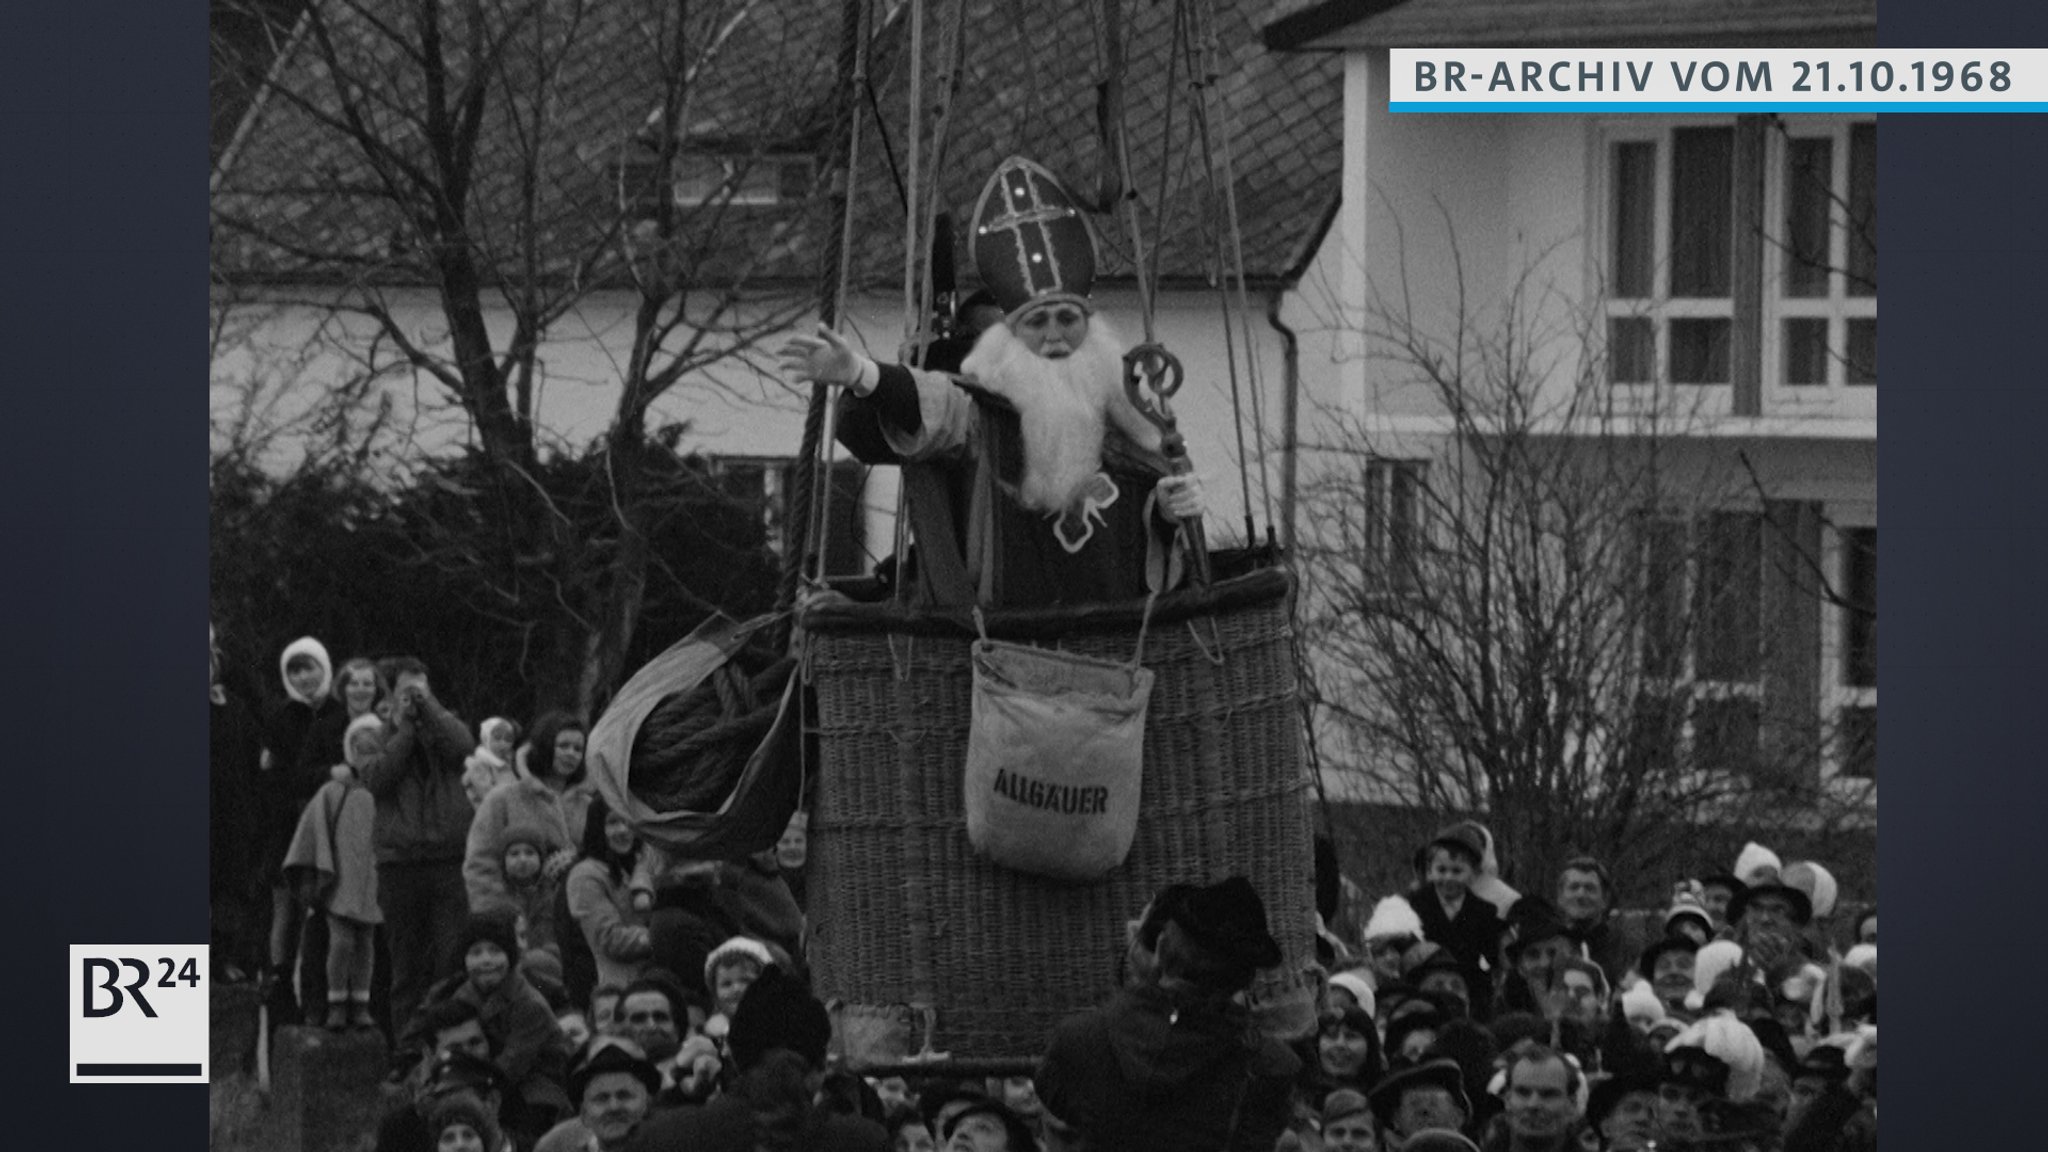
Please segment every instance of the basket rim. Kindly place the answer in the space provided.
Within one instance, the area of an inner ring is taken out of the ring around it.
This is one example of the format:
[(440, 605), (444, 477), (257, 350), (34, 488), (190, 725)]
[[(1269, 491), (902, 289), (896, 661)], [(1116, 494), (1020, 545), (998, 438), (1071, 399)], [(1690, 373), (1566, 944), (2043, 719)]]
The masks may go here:
[[(801, 615), (801, 626), (812, 635), (852, 636), (878, 633), (973, 638), (980, 634), (973, 619), (973, 605), (921, 608), (895, 604), (834, 602), (817, 605)], [(1055, 608), (999, 609), (983, 612), (987, 634), (994, 639), (1042, 639), (1091, 632), (1135, 632), (1143, 621), (1146, 599), (1132, 599)], [(1285, 568), (1270, 566), (1204, 587), (1161, 593), (1151, 615), (1153, 628), (1215, 613), (1282, 602), (1294, 593), (1295, 580)]]

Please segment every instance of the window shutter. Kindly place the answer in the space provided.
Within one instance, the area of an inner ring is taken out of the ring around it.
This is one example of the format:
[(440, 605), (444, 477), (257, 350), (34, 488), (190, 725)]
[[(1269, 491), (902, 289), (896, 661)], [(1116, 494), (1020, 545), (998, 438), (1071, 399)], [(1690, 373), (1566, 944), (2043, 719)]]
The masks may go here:
[(1818, 502), (1778, 500), (1765, 502), (1767, 525), (1763, 574), (1764, 647), (1762, 773), (1766, 781), (1803, 789), (1819, 787), (1822, 731), (1820, 720), (1822, 511)]

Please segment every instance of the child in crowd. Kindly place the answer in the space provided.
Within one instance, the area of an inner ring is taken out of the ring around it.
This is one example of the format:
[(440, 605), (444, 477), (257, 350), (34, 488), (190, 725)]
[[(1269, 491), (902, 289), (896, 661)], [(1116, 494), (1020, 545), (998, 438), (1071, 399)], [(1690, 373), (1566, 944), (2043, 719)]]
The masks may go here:
[(545, 859), (566, 845), (557, 844), (549, 832), (538, 824), (520, 823), (509, 827), (501, 838), (501, 867), (505, 882), (507, 902), (519, 915), (529, 965), (535, 952), (548, 952), (559, 966), (561, 950), (556, 936), (555, 911), (560, 882), (544, 868)]
[(374, 836), (375, 800), (360, 781), (363, 770), (383, 753), (384, 723), (374, 712), (358, 716), (346, 729), (343, 739), (344, 762), (332, 766), (330, 782), (322, 786), (305, 808), (285, 857), (285, 871), (300, 899), (325, 913), (328, 931), (325, 1027), (331, 1031), (376, 1028), (369, 1006), (374, 957), (373, 932), (382, 919), (377, 896)]
[[(332, 662), (322, 642), (306, 635), (289, 643), (280, 654), (279, 667), (287, 700), (265, 713), (257, 789), (264, 813), (263, 840), (257, 850), (271, 876), (272, 908), (268, 972), (264, 978), (273, 1011), (288, 1020), (298, 1014), (292, 970), (298, 955), (302, 923), (308, 911), (280, 868), (306, 805), (325, 782), (334, 751), (331, 746), (314, 746), (310, 736), (325, 718), (344, 707), (332, 697)], [(309, 970), (304, 975), (305, 983), (316, 983), (319, 975)]]
[(704, 1032), (713, 1038), (722, 1041), (727, 1033), (730, 1021), (747, 989), (775, 959), (768, 946), (752, 938), (737, 936), (726, 941), (710, 953), (705, 962), (705, 984), (713, 1001), (714, 1013), (706, 1022)]
[(517, 722), (501, 717), (491, 717), (482, 722), (478, 728), (480, 743), (476, 749), (464, 762), (463, 787), (473, 807), (481, 804), (485, 796), (499, 785), (517, 779), (518, 773), (514, 765), (514, 750), (519, 734)]

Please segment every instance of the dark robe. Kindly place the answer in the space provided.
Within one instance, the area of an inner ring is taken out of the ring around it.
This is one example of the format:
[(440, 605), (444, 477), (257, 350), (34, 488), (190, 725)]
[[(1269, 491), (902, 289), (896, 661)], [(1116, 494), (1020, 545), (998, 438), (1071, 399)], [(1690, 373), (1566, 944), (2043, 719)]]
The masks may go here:
[[(912, 603), (926, 606), (983, 603), (1003, 607), (1064, 606), (1139, 598), (1146, 594), (1148, 557), (1167, 554), (1171, 529), (1147, 510), (1154, 485), (1167, 473), (1162, 458), (1138, 447), (1111, 425), (1105, 436), (1102, 471), (1074, 506), (1058, 517), (1024, 507), (1016, 497), (1024, 460), (1019, 417), (1006, 402), (964, 380), (883, 365), (879, 387), (868, 398), (846, 396), (837, 437), (863, 463), (903, 465), (907, 509), (916, 543)], [(929, 436), (923, 422), (943, 416), (918, 410), (919, 391), (947, 381), (971, 401), (964, 427)], [(938, 440), (938, 447), (900, 452), (902, 444), (915, 439)]]

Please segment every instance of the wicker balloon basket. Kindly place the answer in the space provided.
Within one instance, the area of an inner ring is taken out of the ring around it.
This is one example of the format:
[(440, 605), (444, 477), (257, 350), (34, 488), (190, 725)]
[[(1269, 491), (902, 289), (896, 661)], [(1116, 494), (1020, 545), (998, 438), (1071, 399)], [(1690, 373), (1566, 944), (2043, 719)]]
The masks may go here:
[[(1128, 860), (1098, 883), (1064, 884), (1001, 868), (978, 856), (968, 844), (961, 778), (968, 737), (973, 626), (965, 617), (914, 612), (892, 605), (838, 605), (807, 615), (809, 673), (816, 693), (819, 755), (811, 807), (811, 961), (816, 991), (833, 1006), (844, 1057), (857, 1068), (937, 1061), (962, 1069), (1027, 1066), (1039, 1056), (1058, 1020), (1101, 1003), (1114, 989), (1128, 921), (1167, 883), (1247, 875), (1261, 894), (1287, 961), (1253, 987), (1254, 1008), (1269, 1032), (1300, 1034), (1314, 1026), (1313, 873), (1309, 795), (1289, 619), (1292, 583), (1282, 570), (1268, 569), (1158, 599), (1143, 659), (1156, 676), (1146, 731), (1139, 827)], [(1131, 657), (1143, 604), (992, 614), (989, 635), (1122, 661)]]

